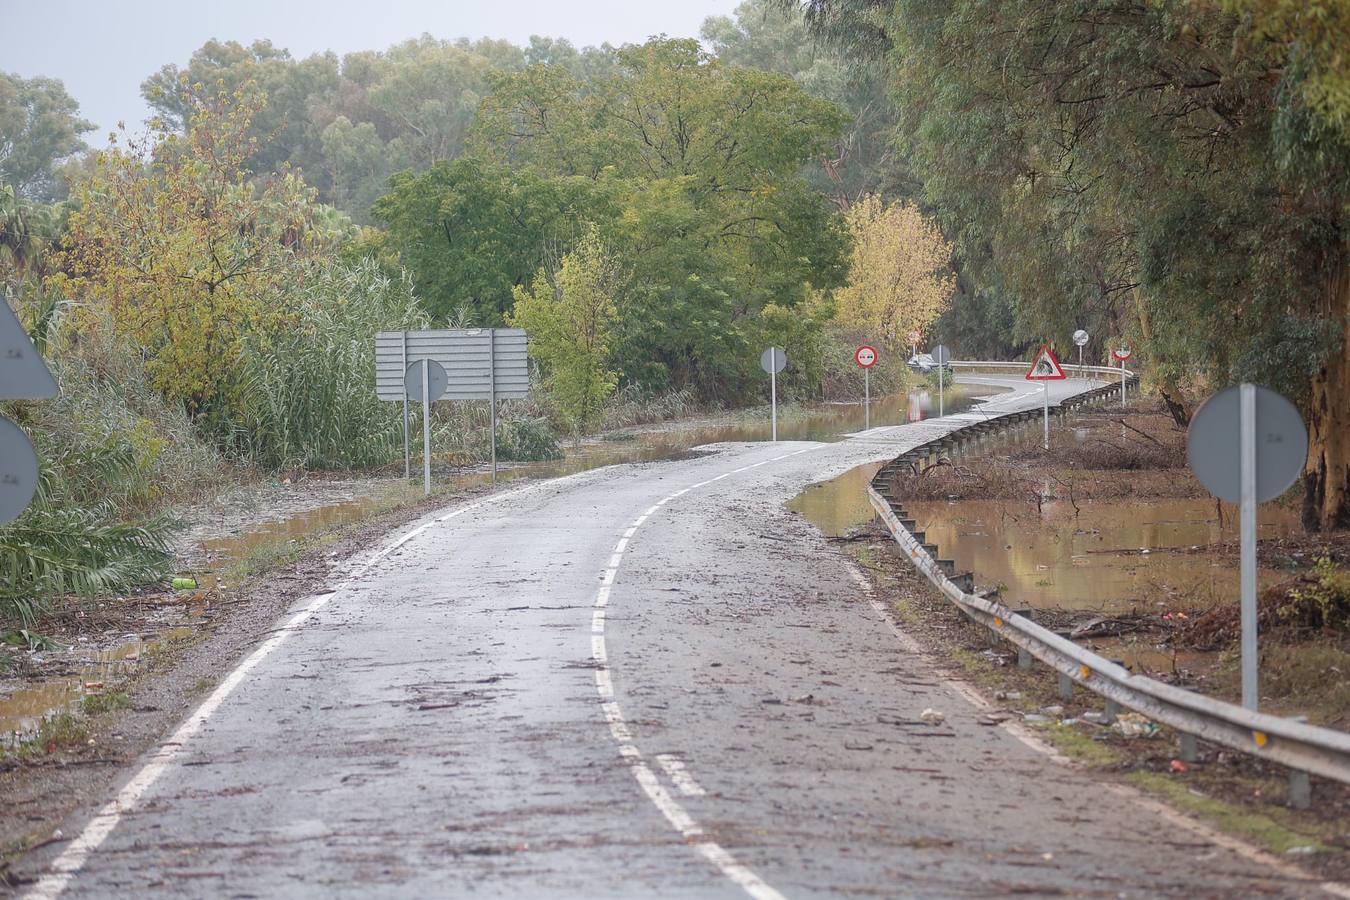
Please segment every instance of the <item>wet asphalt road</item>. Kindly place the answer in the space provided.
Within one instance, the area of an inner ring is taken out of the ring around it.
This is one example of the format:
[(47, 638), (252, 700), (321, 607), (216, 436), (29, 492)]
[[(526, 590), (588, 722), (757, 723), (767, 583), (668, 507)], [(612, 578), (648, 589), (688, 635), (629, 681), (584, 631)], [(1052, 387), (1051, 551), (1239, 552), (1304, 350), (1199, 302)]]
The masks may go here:
[[(733, 444), (692, 460), (607, 468), (520, 489), (437, 520), (332, 593), (298, 606), (290, 628), (273, 633), (271, 649), (209, 699), (210, 716), (189, 721), (93, 824), (101, 843), (75, 841), (58, 863), (67, 874), (38, 888), (67, 896), (615, 896), (714, 897), (1083, 895), (1102, 896), (1305, 894), (1308, 890), (1055, 762), (1004, 728), (979, 723), (981, 712), (900, 637), (869, 600), (847, 560), (782, 504), (806, 486), (868, 461), (888, 458), (964, 420), (877, 429), (838, 443)], [(1017, 388), (996, 406), (1039, 405), (1039, 393), (1020, 380), (988, 378)], [(77, 835), (95, 811), (94, 802), (64, 830)], [(947, 714), (938, 727), (918, 721), (928, 706)], [(32, 870), (50, 864), (60, 846), (28, 861)]]

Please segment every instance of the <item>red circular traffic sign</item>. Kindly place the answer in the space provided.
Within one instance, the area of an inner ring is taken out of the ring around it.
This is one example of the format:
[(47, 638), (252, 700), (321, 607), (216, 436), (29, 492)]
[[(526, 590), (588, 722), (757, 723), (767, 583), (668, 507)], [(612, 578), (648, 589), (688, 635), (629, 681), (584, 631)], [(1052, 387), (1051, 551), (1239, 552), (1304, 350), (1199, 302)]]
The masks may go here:
[(916, 330), (911, 332), (907, 335), (909, 343), (915, 345), (919, 343), (921, 339), (921, 333)]
[(867, 345), (863, 345), (858, 347), (855, 353), (855, 360), (858, 365), (865, 369), (874, 366), (878, 358), (878, 353), (874, 347)]
[(1112, 351), (1114, 358), (1121, 361), (1128, 360), (1132, 355), (1132, 349), (1128, 346), (1123, 346)]

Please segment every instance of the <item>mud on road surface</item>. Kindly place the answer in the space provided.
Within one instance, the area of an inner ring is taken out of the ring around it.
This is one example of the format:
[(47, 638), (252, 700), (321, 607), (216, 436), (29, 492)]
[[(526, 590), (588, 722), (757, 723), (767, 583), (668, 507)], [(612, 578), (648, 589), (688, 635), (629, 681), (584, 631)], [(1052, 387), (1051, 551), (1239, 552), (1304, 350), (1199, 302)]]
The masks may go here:
[[(22, 859), (15, 872), (38, 882), (35, 896), (105, 896), (147, 891), (170, 896), (264, 895), (719, 896), (1090, 894), (1136, 896), (1305, 895), (1315, 888), (1293, 869), (1213, 840), (1150, 805), (1101, 804), (1101, 786), (1081, 772), (1057, 764), (947, 678), (870, 602), (855, 566), (782, 504), (809, 484), (932, 438), (955, 421), (873, 431), (839, 443), (732, 444), (685, 461), (602, 468), (433, 512), (290, 608), (282, 624), (215, 688), (154, 756), (119, 773), (117, 802), (97, 811), (107, 791), (63, 824), (64, 838)], [(1004, 408), (1039, 402), (1038, 389), (999, 399)]]

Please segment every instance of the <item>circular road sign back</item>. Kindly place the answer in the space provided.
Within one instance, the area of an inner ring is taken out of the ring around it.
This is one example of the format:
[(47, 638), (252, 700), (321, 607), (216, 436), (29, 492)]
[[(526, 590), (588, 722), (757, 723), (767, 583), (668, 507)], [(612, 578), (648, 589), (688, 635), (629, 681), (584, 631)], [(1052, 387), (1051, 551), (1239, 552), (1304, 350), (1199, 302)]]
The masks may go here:
[(1089, 341), (1090, 337), (1088, 332), (1082, 329), (1078, 329), (1073, 333), (1072, 338), (1074, 344), (1080, 347), (1085, 346)]
[(439, 400), (445, 393), (448, 385), (448, 377), (442, 365), (434, 360), (412, 362), (405, 371), (405, 389), (409, 399), (418, 402), (422, 402), (422, 366), (424, 361), (428, 367), (428, 373), (429, 401)]
[(863, 345), (858, 347), (855, 353), (855, 360), (857, 365), (865, 369), (872, 367), (877, 362), (878, 356), (876, 349), (868, 345)]
[(785, 368), (787, 359), (785, 352), (780, 348), (772, 347), (766, 349), (762, 352), (760, 361), (762, 369), (767, 373), (774, 374), (781, 372)]
[(944, 345), (939, 344), (932, 349), (930, 354), (937, 365), (944, 365), (949, 361), (950, 355), (949, 349)]
[[(1233, 386), (1213, 395), (1197, 410), (1189, 426), (1187, 438), (1188, 463), (1200, 482), (1219, 499), (1234, 503), (1240, 503), (1240, 386)], [(1306, 427), (1295, 406), (1279, 393), (1257, 386), (1256, 390), (1256, 500), (1262, 502), (1273, 499), (1286, 491), (1302, 472), (1307, 457), (1308, 443)]]
[(25, 433), (13, 422), (5, 418), (0, 418), (0, 525), (13, 521), (27, 508), (35, 491), (38, 478), (38, 461), (31, 444)]

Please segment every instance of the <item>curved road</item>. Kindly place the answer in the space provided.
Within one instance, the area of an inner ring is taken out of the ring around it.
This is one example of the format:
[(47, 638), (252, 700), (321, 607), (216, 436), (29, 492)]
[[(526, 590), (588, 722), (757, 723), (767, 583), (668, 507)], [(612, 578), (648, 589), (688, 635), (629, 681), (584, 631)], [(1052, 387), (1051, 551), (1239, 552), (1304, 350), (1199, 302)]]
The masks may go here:
[[(1013, 893), (1108, 896), (1304, 894), (1312, 887), (1187, 827), (1178, 817), (1053, 760), (1015, 727), (981, 725), (978, 697), (943, 679), (866, 594), (852, 565), (782, 504), (807, 485), (900, 452), (979, 412), (916, 425), (874, 429), (838, 443), (721, 444), (696, 459), (595, 470), (448, 509), (350, 567), (347, 580), (303, 603), (103, 805), (65, 824), (74, 841), (27, 862), (48, 872), (32, 896), (506, 896), (629, 897), (986, 896)], [(1038, 405), (1040, 391), (1020, 379), (971, 377), (1015, 389), (989, 404), (1004, 409)], [(947, 713), (940, 727), (918, 721), (927, 706)]]

